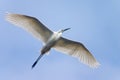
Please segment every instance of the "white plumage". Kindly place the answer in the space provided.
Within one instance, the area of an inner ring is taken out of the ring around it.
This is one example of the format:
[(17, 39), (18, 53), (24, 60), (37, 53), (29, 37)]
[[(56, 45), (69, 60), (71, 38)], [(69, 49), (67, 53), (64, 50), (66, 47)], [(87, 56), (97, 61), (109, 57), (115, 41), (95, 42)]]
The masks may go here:
[[(91, 67), (96, 68), (100, 65), (95, 59), (93, 56), (83, 44), (79, 42), (74, 41), (61, 37), (62, 33), (67, 30), (70, 28), (68, 28), (57, 32), (53, 32), (50, 30), (38, 20), (36, 18), (24, 15), (18, 14), (14, 14), (8, 13), (6, 16), (6, 20), (15, 25), (20, 27), (24, 29), (40, 40), (42, 40), (45, 44), (45, 46), (44, 46), (42, 51), (41, 52), (42, 55), (48, 51), (52, 48), (53, 48), (59, 51), (70, 55), (79, 59), (82, 63), (86, 64)], [(38, 58), (32, 67), (34, 67), (35, 66), (37, 62), (42, 56)]]

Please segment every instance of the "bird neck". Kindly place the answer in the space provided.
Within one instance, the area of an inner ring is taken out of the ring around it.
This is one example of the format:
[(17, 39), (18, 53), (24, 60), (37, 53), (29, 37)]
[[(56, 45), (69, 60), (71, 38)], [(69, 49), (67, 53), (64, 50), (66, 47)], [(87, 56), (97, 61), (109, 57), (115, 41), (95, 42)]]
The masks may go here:
[(54, 35), (53, 36), (56, 40), (60, 38), (62, 34), (62, 32), (54, 32)]
[(52, 42), (56, 41), (61, 37), (62, 33), (58, 32), (54, 32), (53, 34), (49, 39), (46, 44), (48, 44)]

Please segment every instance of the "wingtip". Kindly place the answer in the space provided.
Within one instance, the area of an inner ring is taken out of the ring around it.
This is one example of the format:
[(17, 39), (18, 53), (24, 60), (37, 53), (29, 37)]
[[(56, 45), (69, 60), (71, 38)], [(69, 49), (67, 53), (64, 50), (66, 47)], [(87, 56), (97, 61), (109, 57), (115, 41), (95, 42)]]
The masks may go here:
[(5, 17), (7, 17), (13, 13), (8, 12), (5, 12)]
[(5, 20), (9, 22), (17, 25), (16, 22), (17, 19), (15, 18), (17, 17), (16, 14), (8, 12), (6, 12), (5, 16)]
[(92, 65), (90, 65), (91, 68), (95, 68), (96, 69), (100, 67), (98, 66), (102, 65), (98, 62), (96, 62)]
[(93, 68), (97, 69), (101, 64), (97, 61), (95, 59), (90, 61), (86, 61), (84, 58), (83, 61), (80, 57), (80, 59), (78, 59), (81, 63), (85, 64), (91, 68), (92, 68), (95, 69)]
[(5, 20), (8, 21), (9, 21), (9, 20), (11, 13), (9, 12), (5, 12)]

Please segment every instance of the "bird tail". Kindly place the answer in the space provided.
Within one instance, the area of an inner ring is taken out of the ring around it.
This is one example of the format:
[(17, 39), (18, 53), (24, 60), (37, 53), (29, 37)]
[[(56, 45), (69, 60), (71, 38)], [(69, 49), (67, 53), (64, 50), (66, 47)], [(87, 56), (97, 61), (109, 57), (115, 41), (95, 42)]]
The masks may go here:
[(39, 56), (32, 66), (32, 70), (41, 58), (43, 55), (44, 54), (40, 54)]

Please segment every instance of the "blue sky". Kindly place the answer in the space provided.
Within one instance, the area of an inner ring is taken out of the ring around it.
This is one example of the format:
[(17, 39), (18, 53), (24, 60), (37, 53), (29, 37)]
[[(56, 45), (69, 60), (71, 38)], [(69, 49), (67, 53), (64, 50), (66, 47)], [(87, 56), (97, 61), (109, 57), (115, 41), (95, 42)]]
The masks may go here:
[[(118, 0), (63, 0), (10, 0), (0, 0), (0, 35), (0, 66), (1, 64), (0, 71), (0, 76), (1, 74), (0, 80), (55, 80), (120, 80), (120, 57), (119, 59), (120, 53), (120, 18), (120, 1)], [(92, 53), (100, 63), (102, 65), (97, 69), (92, 69), (85, 65), (80, 63), (78, 60), (70, 56), (68, 56), (56, 51), (53, 48), (50, 52), (50, 55), (46, 56), (44, 56), (33, 70), (31, 70), (31, 66), (38, 56), (39, 52), (42, 47), (42, 43), (36, 39), (28, 33), (21, 29), (5, 21), (4, 17), (6, 12), (24, 14), (38, 18), (44, 24), (49, 28), (54, 31), (70, 27), (71, 29), (63, 34), (63, 36), (83, 43)]]

